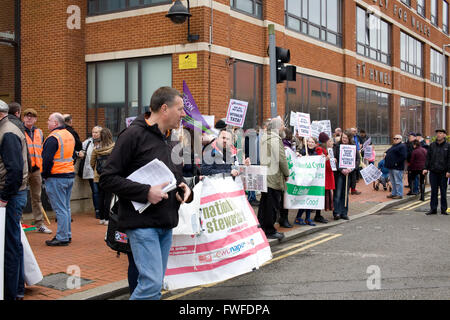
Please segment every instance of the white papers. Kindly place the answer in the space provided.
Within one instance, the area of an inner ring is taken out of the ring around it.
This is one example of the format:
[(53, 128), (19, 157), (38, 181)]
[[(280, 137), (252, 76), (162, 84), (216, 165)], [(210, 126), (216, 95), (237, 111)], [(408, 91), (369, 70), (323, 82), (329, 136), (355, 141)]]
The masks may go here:
[(25, 282), (29, 287), (39, 282), (43, 279), (43, 276), (36, 259), (30, 246), (25, 233), (21, 227), (21, 242), (23, 247), (24, 261), (23, 259), (24, 265), (24, 278)]
[(372, 164), (370, 164), (370, 165), (360, 171), (361, 174), (366, 184), (367, 185), (375, 181), (381, 177), (382, 173), (381, 171)]
[[(127, 179), (143, 184), (148, 184), (154, 186), (169, 182), (169, 184), (162, 191), (166, 193), (171, 191), (176, 188), (176, 178), (167, 166), (162, 162), (158, 159), (155, 159), (146, 165), (140, 168), (127, 177)], [(141, 213), (150, 205), (150, 201), (146, 204), (132, 201), (134, 208)]]
[(254, 191), (267, 192), (267, 166), (239, 166), (240, 176), (242, 180), (244, 187), (245, 191)]
[(336, 162), (336, 160), (334, 154), (333, 148), (328, 148), (328, 155), (330, 159), (330, 164), (332, 171), (337, 171)]

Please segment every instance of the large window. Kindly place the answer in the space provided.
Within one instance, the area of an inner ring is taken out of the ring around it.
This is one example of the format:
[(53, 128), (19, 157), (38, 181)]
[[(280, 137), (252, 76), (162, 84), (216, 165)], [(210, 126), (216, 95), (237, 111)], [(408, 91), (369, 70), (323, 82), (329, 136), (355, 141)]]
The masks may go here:
[(443, 1), (443, 26), (442, 28), (444, 32), (448, 34), (448, 3), (445, 1)]
[(287, 28), (306, 34), (310, 36), (332, 44), (338, 46), (342, 46), (342, 18), (341, 0), (285, 0), (285, 7), (286, 19), (285, 24)]
[(430, 5), (431, 13), (430, 18), (432, 25), (433, 23), (436, 27), (438, 23), (437, 16), (438, 18), (438, 7), (437, 0), (431, 0), (431, 7)]
[(101, 14), (118, 11), (130, 9), (134, 9), (147, 6), (163, 4), (169, 4), (173, 2), (170, 0), (88, 0), (88, 14), (91, 15)]
[(342, 84), (337, 82), (305, 75), (301, 74), (297, 74), (296, 82), (290, 81), (287, 82), (286, 107), (286, 114), (290, 116), (290, 111), (308, 113), (310, 114), (311, 120), (330, 120), (333, 129), (341, 126), (342, 98)]
[(261, 65), (246, 62), (237, 60), (233, 65), (231, 75), (232, 87), (231, 98), (248, 102), (248, 107), (244, 124), (244, 129), (254, 128), (255, 129), (257, 125), (261, 125), (263, 120), (262, 97), (263, 78), (262, 67)]
[(357, 52), (360, 54), (375, 60), (382, 62), (386, 64), (390, 64), (390, 42), (389, 40), (390, 28), (389, 24), (373, 14), (357, 6)]
[(87, 71), (88, 90), (87, 107), (87, 133), (89, 133), (93, 126), (98, 125), (108, 127), (115, 137), (125, 126), (125, 119), (129, 117), (136, 116), (144, 112), (149, 110), (150, 98), (154, 91), (161, 86), (172, 86), (172, 61), (171, 56), (160, 56), (158, 57), (92, 63), (88, 64)]
[(422, 133), (422, 118), (423, 102), (417, 100), (401, 97), (401, 105), (400, 103), (401, 111), (401, 118), (400, 123), (402, 136), (408, 136), (408, 132), (418, 132)]
[(363, 88), (357, 87), (356, 95), (357, 94), (356, 100), (357, 112), (357, 127), (366, 131), (367, 135), (371, 137), (371, 141), (375, 144), (389, 144), (390, 139), (389, 128), (389, 118), (390, 96), (389, 94)]
[(230, 7), (234, 9), (258, 18), (262, 18), (262, 0), (230, 0)]
[(430, 80), (435, 83), (442, 84), (442, 76), (443, 72), (442, 59), (442, 54), (435, 50), (431, 48), (430, 51)]
[(442, 129), (442, 105), (432, 104), (431, 103), (430, 110), (430, 130), (432, 135), (434, 134), (436, 129)]
[(425, 17), (425, 0), (417, 0), (417, 13), (422, 16)]
[(411, 0), (401, 0), (401, 2), (410, 7), (411, 5)]
[(401, 32), (401, 70), (405, 71), (418, 76), (422, 76), (423, 63), (422, 54), (422, 43), (414, 38), (410, 36), (405, 33)]

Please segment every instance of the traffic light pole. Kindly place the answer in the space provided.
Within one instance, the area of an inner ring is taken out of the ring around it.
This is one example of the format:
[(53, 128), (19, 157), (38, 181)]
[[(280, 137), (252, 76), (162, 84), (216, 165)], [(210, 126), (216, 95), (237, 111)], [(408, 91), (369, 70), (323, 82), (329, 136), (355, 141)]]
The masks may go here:
[(269, 51), (270, 73), (270, 94), (271, 114), (271, 118), (276, 118), (278, 113), (277, 110), (277, 77), (276, 73), (277, 73), (276, 49), (275, 32), (275, 28), (274, 24), (268, 24), (269, 38)]

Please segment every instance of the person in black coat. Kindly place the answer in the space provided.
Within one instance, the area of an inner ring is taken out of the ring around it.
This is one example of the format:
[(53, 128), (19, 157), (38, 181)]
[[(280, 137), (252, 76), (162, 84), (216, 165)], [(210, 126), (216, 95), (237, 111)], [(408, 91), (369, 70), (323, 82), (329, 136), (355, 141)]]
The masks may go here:
[(394, 136), (392, 145), (386, 152), (385, 162), (385, 166), (389, 171), (389, 177), (392, 184), (392, 194), (387, 196), (388, 198), (397, 199), (401, 199), (403, 196), (403, 174), (405, 167), (405, 162), (407, 159), (407, 147), (402, 141), (402, 136), (398, 134)]

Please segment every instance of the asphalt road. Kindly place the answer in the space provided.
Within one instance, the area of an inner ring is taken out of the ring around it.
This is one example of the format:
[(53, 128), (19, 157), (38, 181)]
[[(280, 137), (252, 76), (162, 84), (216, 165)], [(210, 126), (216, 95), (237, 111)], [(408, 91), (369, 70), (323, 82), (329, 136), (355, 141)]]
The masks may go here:
[[(220, 283), (202, 287), (190, 288), (162, 294), (162, 299), (177, 300), (308, 300), (379, 300), (450, 299), (450, 216), (439, 215), (425, 216), (430, 204), (417, 201), (408, 203), (330, 228), (323, 232), (303, 237), (272, 247), (273, 259), (256, 271)], [(116, 299), (129, 299), (127, 294)]]

